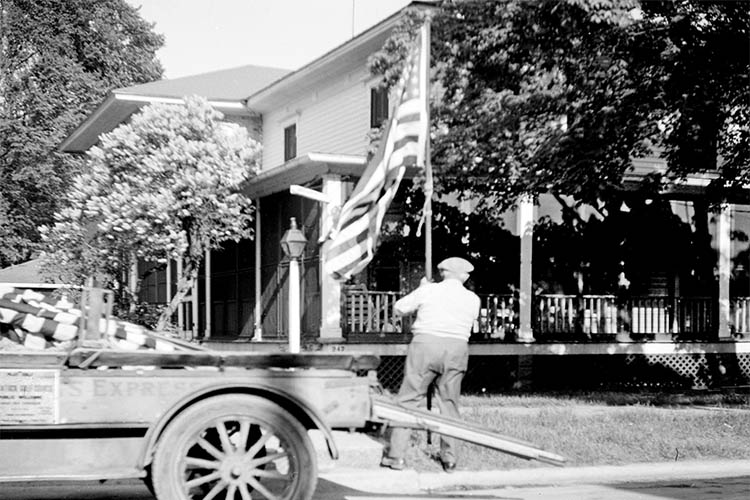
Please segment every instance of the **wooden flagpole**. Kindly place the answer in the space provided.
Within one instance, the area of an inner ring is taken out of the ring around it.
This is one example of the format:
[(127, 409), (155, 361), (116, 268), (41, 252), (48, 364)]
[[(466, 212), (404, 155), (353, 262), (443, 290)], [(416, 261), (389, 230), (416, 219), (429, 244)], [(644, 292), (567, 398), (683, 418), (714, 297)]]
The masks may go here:
[(430, 38), (431, 32), (431, 20), (428, 14), (425, 20), (423, 45), (424, 49), (423, 57), (425, 58), (422, 89), (424, 90), (425, 108), (427, 127), (427, 132), (425, 140), (425, 183), (424, 190), (425, 200), (423, 214), (425, 221), (425, 276), (428, 281), (432, 281), (432, 208), (433, 178), (431, 160), (430, 119), (430, 73), (429, 71), (431, 59), (431, 42)]
[[(425, 201), (423, 209), (425, 236), (425, 276), (428, 281), (432, 281), (432, 207), (433, 179), (431, 161), (430, 116), (430, 74), (429, 70), (431, 59), (430, 49), (431, 21), (429, 12), (424, 21), (423, 46), (423, 56), (425, 61), (422, 65), (423, 70), (422, 79), (422, 89), (424, 93), (426, 129), (425, 146), (425, 182), (424, 189)], [(427, 390), (426, 399), (427, 410), (431, 412), (435, 389), (431, 388)], [(431, 430), (427, 430), (427, 441), (430, 446), (433, 442)]]

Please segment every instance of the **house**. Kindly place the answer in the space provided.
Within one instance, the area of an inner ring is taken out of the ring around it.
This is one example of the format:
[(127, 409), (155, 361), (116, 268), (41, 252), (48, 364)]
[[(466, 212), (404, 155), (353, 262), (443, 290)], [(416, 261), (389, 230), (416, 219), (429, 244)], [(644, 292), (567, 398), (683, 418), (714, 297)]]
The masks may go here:
[[(226, 349), (276, 350), (285, 348), (288, 265), (278, 242), (294, 216), (309, 241), (302, 259), (302, 333), (310, 350), (365, 350), (393, 358), (404, 355), (409, 325), (394, 324), (390, 311), (392, 303), (422, 270), (409, 259), (377, 264), (367, 272), (377, 290), (366, 289), (368, 278), (349, 288), (322, 272), (326, 254), (317, 242), (330, 225), (330, 206), (289, 193), (290, 185), (304, 185), (342, 204), (366, 166), (367, 133), (387, 116), (387, 95), (377, 88), (378, 80), (367, 71), (367, 56), (379, 50), (404, 12), (397, 13), (296, 71), (248, 66), (115, 90), (61, 145), (62, 152), (82, 153), (144, 105), (156, 102), (181, 102), (184, 95), (204, 95), (231, 122), (244, 126), (263, 143), (262, 172), (243, 188), (258, 206), (255, 240), (226, 245), (222, 251), (207, 254), (202, 275), (178, 320), (198, 338)], [(625, 365), (632, 356), (669, 362), (680, 376), (696, 382), (702, 362), (684, 360), (732, 355), (740, 378), (750, 375), (750, 343), (741, 342), (750, 334), (750, 244), (750, 203), (740, 198), (714, 212), (700, 199), (707, 177), (691, 177), (651, 200), (624, 189), (618, 206), (593, 207), (550, 196), (521, 201), (492, 235), (504, 243), (504, 257), (484, 255), (476, 286), (484, 301), (472, 356), (515, 356), (513, 373), (522, 373), (528, 356), (551, 360), (564, 353), (591, 356), (617, 354)], [(147, 279), (143, 290), (148, 301), (166, 302), (179, 268), (175, 265)], [(636, 159), (626, 181), (635, 184), (648, 174), (665, 166), (657, 157)], [(588, 228), (586, 239), (573, 244), (556, 223), (565, 217), (576, 217)], [(563, 250), (576, 247), (583, 244), (592, 254), (572, 267)]]
[(39, 290), (39, 291), (54, 290), (65, 287), (65, 285), (58, 283), (48, 283), (42, 276), (40, 259), (35, 258), (28, 261), (0, 269), (0, 284), (17, 288)]

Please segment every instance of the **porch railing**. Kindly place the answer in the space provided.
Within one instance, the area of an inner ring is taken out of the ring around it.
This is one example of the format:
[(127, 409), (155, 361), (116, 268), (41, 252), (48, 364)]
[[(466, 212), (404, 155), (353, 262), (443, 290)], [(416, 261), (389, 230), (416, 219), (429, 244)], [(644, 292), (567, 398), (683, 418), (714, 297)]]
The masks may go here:
[[(671, 336), (684, 340), (705, 340), (713, 337), (718, 329), (717, 300), (710, 297), (633, 296), (624, 298), (613, 295), (582, 295), (542, 294), (535, 297), (532, 317), (534, 335), (539, 340), (556, 341), (574, 338), (605, 338), (623, 334), (645, 339), (661, 336)], [(345, 292), (342, 302), (342, 327), (344, 334), (368, 334), (409, 333), (409, 325), (404, 318), (393, 315), (393, 305), (403, 294), (396, 292), (362, 291), (355, 290)], [(518, 327), (518, 298), (509, 294), (480, 294), (481, 304), (480, 315), (473, 328), (472, 337), (478, 339), (513, 340)], [(750, 297), (735, 297), (730, 302), (730, 328), (734, 334), (750, 336)]]
[(508, 340), (512, 339), (518, 328), (518, 306), (516, 297), (510, 294), (500, 295), (486, 295), (480, 294), (480, 312), (479, 317), (473, 328), (472, 334), (472, 338), (487, 339)]
[[(399, 292), (367, 291), (354, 290), (344, 293), (342, 312), (342, 328), (345, 334), (370, 334), (409, 333), (410, 319), (397, 316), (393, 313), (393, 304), (405, 294)], [(517, 328), (517, 301), (511, 294), (506, 295), (480, 295), (481, 303), (480, 315), (473, 327), (473, 334), (488, 338), (503, 339), (512, 334)]]
[(614, 295), (585, 295), (581, 296), (545, 294), (536, 297), (534, 331), (544, 338), (557, 335), (568, 336), (578, 333), (589, 335), (617, 333), (617, 309)]
[(342, 319), (342, 326), (345, 334), (381, 334), (397, 332), (402, 332), (404, 326), (400, 317), (393, 315), (393, 305), (403, 294), (397, 292), (363, 291), (357, 290), (345, 292), (343, 296)]
[(536, 298), (536, 316), (535, 331), (544, 337), (552, 337), (581, 334), (590, 337), (622, 333), (645, 337), (668, 335), (677, 335), (684, 339), (696, 339), (708, 337), (716, 328), (714, 308), (715, 301), (709, 297), (682, 297), (672, 298), (664, 296), (635, 296), (619, 299), (613, 295), (541, 295)]

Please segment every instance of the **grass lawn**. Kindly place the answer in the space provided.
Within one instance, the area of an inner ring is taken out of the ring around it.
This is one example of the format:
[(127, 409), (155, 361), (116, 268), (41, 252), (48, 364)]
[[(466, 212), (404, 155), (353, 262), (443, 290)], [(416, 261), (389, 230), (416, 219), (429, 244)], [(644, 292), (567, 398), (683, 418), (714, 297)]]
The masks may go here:
[[(461, 417), (504, 435), (532, 443), (545, 450), (565, 456), (569, 466), (598, 465), (709, 459), (750, 459), (750, 395), (731, 393), (666, 394), (662, 393), (604, 393), (555, 394), (520, 396), (463, 396)], [(477, 445), (461, 443), (459, 469), (477, 470), (546, 467), (551, 466), (517, 458)], [(433, 435), (432, 444), (427, 443), (425, 432), (414, 432), (407, 460), (410, 466), (420, 471), (437, 471), (441, 468), (431, 457), (439, 451), (437, 435)]]

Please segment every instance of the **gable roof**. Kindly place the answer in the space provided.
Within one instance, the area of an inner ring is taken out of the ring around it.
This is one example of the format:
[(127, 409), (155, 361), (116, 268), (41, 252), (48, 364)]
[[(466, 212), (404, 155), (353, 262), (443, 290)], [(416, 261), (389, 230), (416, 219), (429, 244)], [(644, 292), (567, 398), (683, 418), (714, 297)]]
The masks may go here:
[(163, 80), (114, 90), (101, 105), (62, 142), (58, 149), (63, 152), (78, 153), (84, 152), (97, 142), (100, 135), (108, 132), (124, 122), (144, 105), (156, 102), (181, 103), (183, 97), (196, 94), (207, 98), (210, 104), (223, 113), (249, 116), (258, 115), (292, 100), (311, 87), (324, 81), (334, 71), (347, 72), (359, 65), (372, 53), (381, 48), (393, 28), (408, 8), (434, 8), (434, 1), (414, 0), (399, 11), (306, 65), (295, 71), (251, 65), (168, 80)]
[[(41, 273), (41, 261), (38, 259), (30, 259), (32, 260), (0, 269), (0, 283), (15, 284), (34, 284), (36, 285), (44, 283)], [(46, 286), (54, 286), (52, 285), (43, 285)]]
[(240, 101), (287, 75), (292, 70), (263, 66), (247, 65), (244, 66), (166, 80), (161, 80), (144, 84), (117, 89), (113, 92), (119, 95), (139, 95), (146, 96), (180, 98), (191, 95), (199, 95), (213, 101)]
[(185, 96), (198, 95), (205, 97), (216, 109), (226, 114), (251, 114), (242, 101), (246, 96), (266, 87), (288, 74), (290, 70), (262, 66), (249, 65), (168, 80), (161, 80), (139, 85), (115, 89), (100, 106), (81, 123), (57, 148), (64, 152), (84, 152), (97, 142), (100, 135), (114, 129), (147, 104), (158, 102), (173, 103), (180, 103)]

